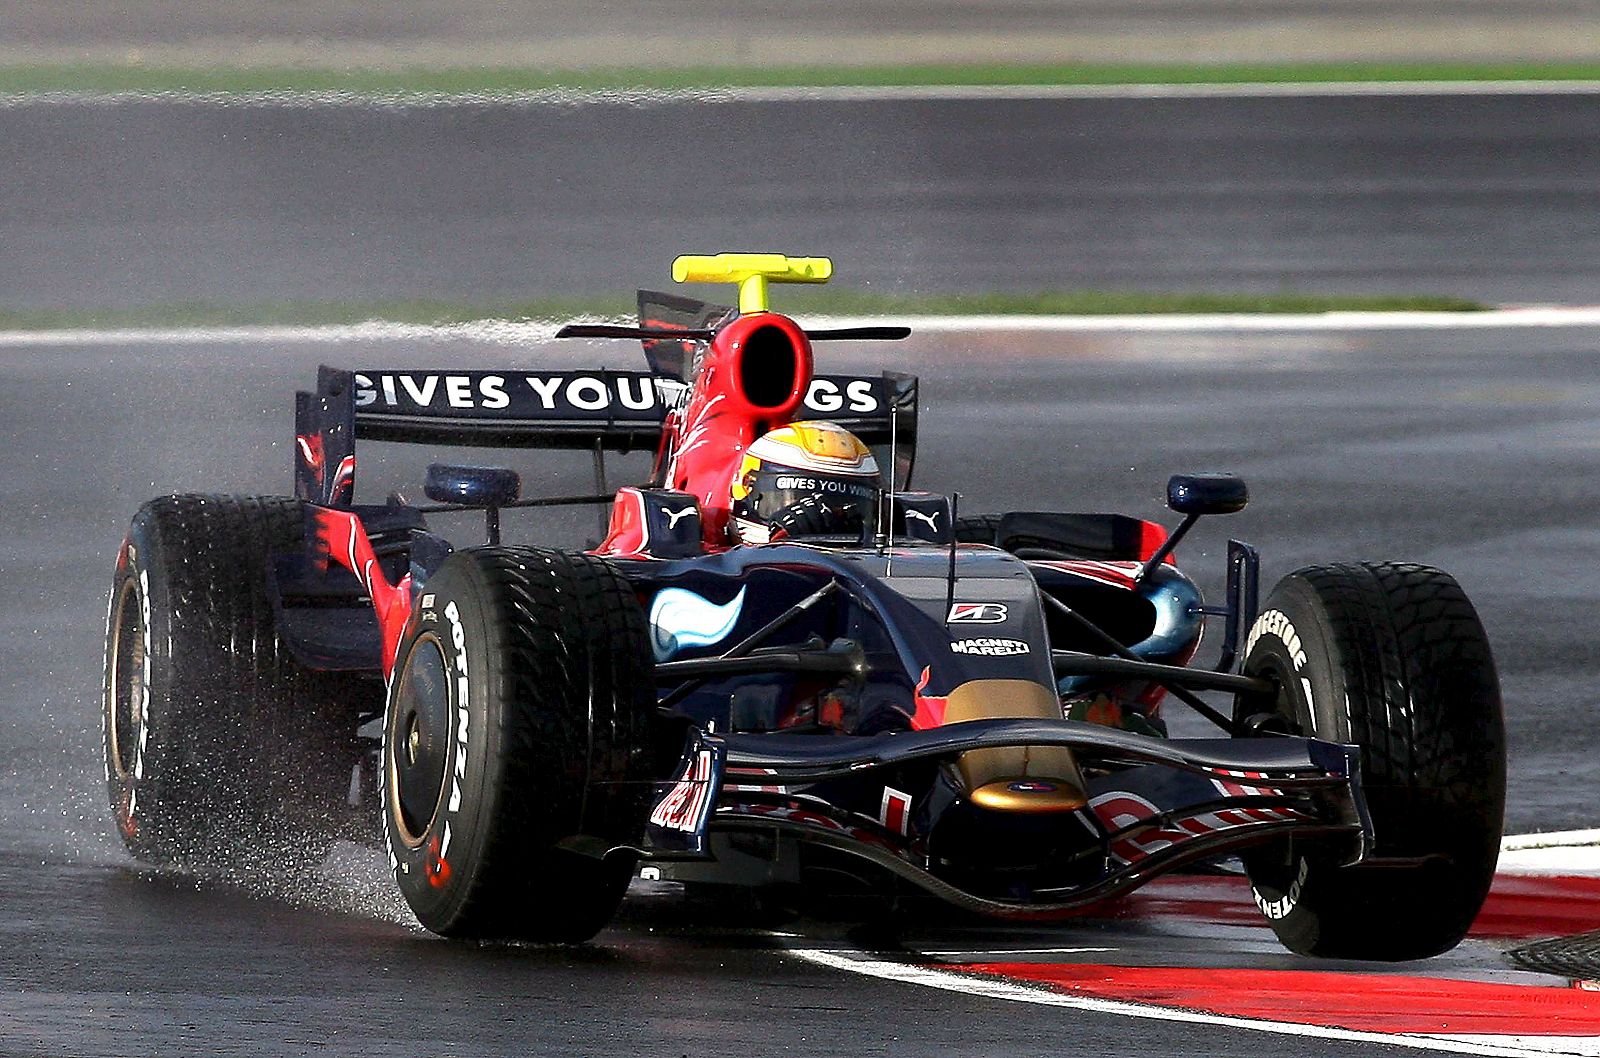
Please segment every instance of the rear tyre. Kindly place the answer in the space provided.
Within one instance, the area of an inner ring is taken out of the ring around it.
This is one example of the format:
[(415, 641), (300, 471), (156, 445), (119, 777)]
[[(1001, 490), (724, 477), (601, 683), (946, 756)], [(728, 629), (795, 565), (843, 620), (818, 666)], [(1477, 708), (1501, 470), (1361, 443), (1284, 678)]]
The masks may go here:
[(109, 799), (117, 827), (129, 851), (143, 862), (184, 868), (249, 866), (298, 870), (318, 861), (350, 814), (346, 801), (357, 753), (356, 716), (363, 696), (376, 697), (376, 681), (306, 670), (292, 659), (276, 631), (267, 588), (269, 556), (303, 546), (302, 506), (291, 498), (176, 494), (153, 500), (139, 508), (119, 555), (109, 604), (104, 691), (104, 745)]
[(1257, 903), (1286, 947), (1306, 955), (1389, 960), (1424, 958), (1448, 950), (1462, 940), (1485, 899), (1496, 865), (1503, 818), (1506, 779), (1501, 699), (1492, 655), (1476, 612), (1453, 577), (1436, 569), (1410, 563), (1313, 566), (1289, 574), (1275, 587), (1249, 635), (1244, 672), (1272, 676), (1281, 687), (1275, 700), (1239, 699), (1237, 715), (1274, 715), (1291, 731), (1360, 747), (1362, 780), (1375, 832), (1374, 862), (1342, 867), (1334, 851), (1300, 841), (1255, 851), (1244, 858)]
[(654, 669), (646, 620), (631, 586), (604, 559), (527, 547), (486, 547), (455, 553), (430, 579), (401, 641), (385, 718), (383, 761), (384, 829), (399, 887), (423, 926), (445, 936), (560, 942), (587, 941), (611, 919), (624, 895), (636, 859), (627, 849), (641, 839), (653, 790)]
[(959, 517), (955, 523), (954, 535), (957, 543), (976, 543), (996, 545), (998, 529), (1001, 519), (1001, 515), (974, 515)]

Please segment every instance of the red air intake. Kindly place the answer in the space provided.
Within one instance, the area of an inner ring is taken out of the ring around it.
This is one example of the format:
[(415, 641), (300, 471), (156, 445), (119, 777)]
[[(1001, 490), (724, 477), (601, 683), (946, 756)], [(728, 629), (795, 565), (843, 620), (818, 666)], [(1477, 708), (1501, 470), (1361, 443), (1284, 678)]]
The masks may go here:
[(703, 360), (687, 405), (674, 424), (677, 447), (666, 476), (671, 487), (694, 494), (700, 505), (706, 542), (714, 546), (725, 544), (733, 475), (745, 448), (758, 436), (776, 426), (789, 423), (800, 409), (813, 377), (812, 353), (809, 341), (799, 326), (782, 314), (761, 311), (736, 318), (719, 330)]
[(798, 325), (782, 314), (766, 312), (742, 316), (725, 325), (714, 340), (700, 384), (706, 393), (722, 393), (728, 402), (727, 413), (750, 421), (752, 430), (788, 422), (799, 408), (812, 380), (813, 362), (810, 343)]

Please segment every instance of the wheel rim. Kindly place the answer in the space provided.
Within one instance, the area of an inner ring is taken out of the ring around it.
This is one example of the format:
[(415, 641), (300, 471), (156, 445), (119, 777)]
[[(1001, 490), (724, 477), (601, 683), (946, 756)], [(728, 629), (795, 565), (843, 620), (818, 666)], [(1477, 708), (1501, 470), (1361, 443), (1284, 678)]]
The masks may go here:
[(112, 637), (108, 678), (107, 713), (108, 758), (111, 767), (119, 781), (139, 777), (140, 766), (141, 734), (145, 724), (149, 697), (146, 640), (135, 582), (131, 577), (123, 581), (113, 610), (111, 623)]
[(442, 643), (431, 633), (418, 637), (408, 654), (395, 690), (386, 736), (389, 814), (399, 838), (407, 847), (418, 848), (437, 817), (447, 786), (452, 742), (452, 707), (446, 661)]

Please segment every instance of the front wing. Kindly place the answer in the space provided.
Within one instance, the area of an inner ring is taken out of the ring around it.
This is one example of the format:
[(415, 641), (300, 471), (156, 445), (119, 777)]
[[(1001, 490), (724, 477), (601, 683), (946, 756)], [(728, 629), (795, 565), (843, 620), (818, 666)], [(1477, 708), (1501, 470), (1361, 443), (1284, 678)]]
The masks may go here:
[[(1125, 892), (1168, 870), (1292, 835), (1329, 843), (1349, 862), (1357, 862), (1372, 848), (1372, 827), (1360, 786), (1358, 749), (1315, 739), (1283, 737), (1166, 740), (1069, 720), (975, 720), (927, 730), (868, 736), (692, 733), (676, 776), (659, 787), (642, 851), (650, 860), (707, 859), (712, 832), (763, 831), (852, 852), (957, 905), (994, 916), (1049, 918)], [(1069, 883), (1012, 887), (1003, 895), (973, 892), (960, 878), (950, 879), (929, 847), (938, 826), (962, 802), (948, 766), (963, 751), (1008, 746), (1064, 746), (1072, 748), (1089, 776), (1087, 806), (1071, 814), (1033, 817), (1059, 837), (1065, 827), (1076, 849)]]

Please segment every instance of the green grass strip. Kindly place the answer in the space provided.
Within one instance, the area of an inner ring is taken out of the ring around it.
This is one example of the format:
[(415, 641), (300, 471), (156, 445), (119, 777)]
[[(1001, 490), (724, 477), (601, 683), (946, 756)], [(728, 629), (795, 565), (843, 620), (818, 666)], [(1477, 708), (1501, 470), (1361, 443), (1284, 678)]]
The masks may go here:
[(398, 93), (500, 93), (564, 88), (582, 90), (631, 89), (687, 90), (723, 87), (772, 86), (1170, 85), (1255, 83), (1600, 80), (1600, 64), (1389, 64), (1349, 64), (1089, 65), (945, 64), (878, 66), (703, 67), (604, 68), (561, 70), (516, 67), (400, 68), (229, 67), (173, 68), (136, 64), (20, 65), (0, 67), (0, 92), (23, 93), (46, 91), (129, 92), (183, 91), (213, 93), (341, 91), (375, 95)]
[[(1338, 311), (1481, 311), (1489, 307), (1467, 299), (1427, 296), (1324, 296), (1304, 294), (1169, 294), (1126, 292), (994, 293), (935, 295), (889, 295), (838, 289), (786, 290), (774, 297), (774, 308), (802, 315), (912, 316), (917, 315), (1098, 315), (1252, 313), (1311, 314)], [(374, 320), (420, 324), (447, 324), (488, 319), (521, 320), (628, 319), (634, 314), (633, 296), (618, 294), (592, 297), (548, 298), (508, 303), (474, 305), (427, 299), (246, 304), (187, 303), (100, 309), (0, 309), (0, 329), (21, 330), (166, 328), (351, 324)]]

